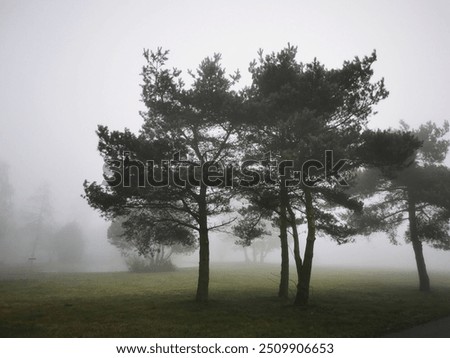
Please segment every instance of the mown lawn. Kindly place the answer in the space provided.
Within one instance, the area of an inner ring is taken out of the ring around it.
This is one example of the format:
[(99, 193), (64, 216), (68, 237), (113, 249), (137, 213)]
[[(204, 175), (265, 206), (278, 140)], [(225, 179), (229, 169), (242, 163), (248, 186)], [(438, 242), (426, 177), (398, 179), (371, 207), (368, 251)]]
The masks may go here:
[(433, 290), (430, 294), (417, 291), (417, 278), (415, 272), (332, 269), (314, 269), (310, 305), (306, 308), (294, 308), (290, 302), (280, 301), (276, 296), (278, 281), (278, 266), (262, 266), (216, 266), (211, 269), (210, 300), (209, 304), (198, 304), (193, 301), (196, 284), (196, 269), (183, 269), (170, 273), (140, 274), (122, 273), (38, 274), (0, 281), (0, 337), (374, 337), (450, 314), (450, 275), (435, 273), (431, 274)]

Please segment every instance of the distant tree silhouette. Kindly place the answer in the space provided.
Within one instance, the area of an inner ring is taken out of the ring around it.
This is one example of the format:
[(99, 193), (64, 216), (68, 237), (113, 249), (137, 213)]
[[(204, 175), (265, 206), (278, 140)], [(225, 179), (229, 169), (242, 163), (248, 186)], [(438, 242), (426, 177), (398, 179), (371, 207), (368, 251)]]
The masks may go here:
[(140, 211), (138, 212), (132, 212), (129, 216), (116, 218), (111, 224), (108, 230), (107, 235), (108, 241), (119, 249), (123, 256), (125, 256), (127, 265), (131, 271), (166, 271), (174, 269), (171, 259), (174, 254), (184, 254), (191, 253), (197, 248), (197, 241), (191, 230), (185, 228), (171, 223), (162, 223), (152, 219), (152, 214)]
[(8, 165), (4, 162), (0, 161), (0, 230), (0, 251), (2, 254), (0, 257), (0, 264), (5, 258), (6, 260), (8, 240), (12, 234), (13, 228), (13, 204), (12, 200), (13, 196), (13, 188), (10, 182), (8, 169)]
[(52, 251), (52, 247), (51, 239), (54, 232), (53, 209), (51, 201), (51, 191), (50, 186), (46, 183), (39, 185), (34, 194), (30, 196), (22, 219), (24, 223), (19, 230), (21, 236), (25, 236), (25, 240), (29, 242), (30, 246), (28, 254), (28, 258), (30, 265), (35, 261), (47, 261), (51, 259)]
[(66, 224), (56, 231), (53, 237), (54, 243), (54, 250), (57, 260), (59, 264), (67, 264), (71, 265), (76, 264), (80, 264), (82, 260), (84, 252), (85, 247), (85, 243), (83, 237), (83, 233), (80, 224), (74, 221)]
[(235, 240), (235, 244), (240, 246), (243, 248), (246, 262), (250, 262), (250, 259), (248, 255), (247, 248), (251, 248), (252, 252), (252, 259), (254, 263), (258, 262), (263, 263), (268, 253), (280, 246), (271, 235), (273, 234), (267, 229), (267, 224), (269, 224), (273, 216), (271, 212), (262, 210), (261, 207), (249, 205), (239, 210), (239, 212), (242, 216), (233, 227), (233, 233), (237, 240)]

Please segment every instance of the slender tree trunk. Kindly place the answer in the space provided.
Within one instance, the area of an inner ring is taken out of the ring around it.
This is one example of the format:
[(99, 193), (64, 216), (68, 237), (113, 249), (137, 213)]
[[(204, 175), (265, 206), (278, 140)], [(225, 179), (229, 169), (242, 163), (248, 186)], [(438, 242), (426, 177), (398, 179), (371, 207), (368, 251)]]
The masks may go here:
[(294, 304), (298, 306), (303, 306), (308, 305), (310, 284), (312, 269), (313, 256), (316, 231), (315, 222), (315, 216), (311, 192), (309, 188), (304, 189), (305, 197), (305, 204), (308, 230), (303, 264), (300, 273), (297, 288), (297, 292)]
[(158, 266), (160, 262), (160, 249), (157, 249), (155, 257), (155, 266)]
[(200, 189), (199, 212), (199, 246), (200, 244), (199, 253), (199, 269), (197, 290), (196, 299), (197, 302), (205, 302), (208, 300), (209, 282), (209, 244), (207, 216), (206, 191), (206, 186), (202, 185)]
[(250, 260), (248, 256), (247, 247), (243, 247), (244, 256), (245, 260), (245, 263), (250, 263)]
[(297, 278), (297, 296), (299, 295), (298, 291), (300, 286), (299, 284), (301, 279), (301, 275), (302, 269), (303, 264), (300, 252), (300, 246), (295, 214), (290, 205), (288, 205), (287, 210), (288, 208), (289, 218), (290, 224), (292, 229), (292, 233), (294, 244), (294, 257), (296, 266)]
[(426, 267), (425, 260), (423, 254), (422, 242), (420, 240), (418, 236), (417, 228), (416, 211), (416, 205), (414, 197), (412, 193), (408, 191), (408, 213), (409, 225), (410, 237), (413, 248), (415, 254), (415, 258), (418, 272), (419, 280), (419, 291), (430, 291), (430, 282)]
[(160, 265), (164, 262), (165, 256), (165, 252), (164, 245), (161, 245), (160, 261), (159, 263)]
[(283, 177), (281, 181), (280, 194), (280, 233), (281, 255), (281, 266), (280, 281), (278, 295), (281, 298), (288, 298), (289, 290), (289, 252), (287, 230), (287, 217), (286, 213), (287, 205), (287, 191), (285, 185)]
[(155, 263), (155, 258), (156, 254), (154, 252), (150, 257), (150, 265), (153, 267)]

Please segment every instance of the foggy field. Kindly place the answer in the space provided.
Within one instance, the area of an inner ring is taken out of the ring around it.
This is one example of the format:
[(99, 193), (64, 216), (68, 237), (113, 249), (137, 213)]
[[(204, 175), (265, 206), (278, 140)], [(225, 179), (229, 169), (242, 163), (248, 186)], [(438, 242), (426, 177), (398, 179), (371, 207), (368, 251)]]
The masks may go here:
[[(281, 301), (276, 297), (279, 270), (279, 266), (266, 265), (262, 266), (214, 266), (211, 271), (210, 302), (206, 304), (194, 303), (197, 269), (183, 269), (170, 273), (139, 274), (125, 273), (30, 274), (26, 277), (4, 277), (0, 284), (0, 337), (376, 337), (404, 328), (450, 314), (450, 278), (447, 274), (431, 272), (433, 290), (430, 294), (417, 291), (416, 272), (320, 268), (313, 270), (311, 293), (311, 304), (306, 308), (295, 308), (291, 302)], [(293, 280), (291, 286), (291, 296), (295, 293)]]
[(450, 314), (450, 112), (446, 94), (450, 93), (450, 1), (360, 1), (348, 6), (340, 1), (247, 1), (212, 2), (203, 0), (166, 2), (145, 1), (0, 0), (0, 332), (0, 337), (376, 337)]

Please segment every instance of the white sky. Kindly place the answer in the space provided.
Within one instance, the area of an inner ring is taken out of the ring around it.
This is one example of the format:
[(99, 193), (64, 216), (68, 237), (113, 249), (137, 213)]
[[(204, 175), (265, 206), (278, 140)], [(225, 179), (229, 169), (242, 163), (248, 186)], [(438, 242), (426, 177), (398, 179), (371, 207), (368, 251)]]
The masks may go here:
[(328, 67), (338, 67), (345, 60), (370, 54), (373, 49), (377, 49), (376, 78), (384, 77), (391, 96), (377, 107), (379, 114), (372, 118), (371, 128), (396, 126), (401, 118), (413, 126), (429, 120), (441, 123), (450, 117), (449, 101), (450, 85), (450, 1), (338, 1), (151, 1), (84, 1), (0, 0), (0, 158), (9, 163), (17, 198), (24, 199), (45, 179), (54, 189), (56, 205), (61, 217), (77, 215), (87, 220), (88, 207), (80, 197), (83, 179), (100, 180), (102, 163), (96, 150), (97, 140), (95, 133), (97, 124), (104, 124), (116, 129), (128, 127), (136, 131), (142, 122), (137, 112), (142, 108), (140, 101), (140, 73), (143, 63), (142, 48), (156, 49), (159, 45), (171, 51), (171, 64), (183, 70), (196, 67), (203, 58), (216, 52), (222, 53), (225, 66), (231, 71), (241, 69), (244, 84), (247, 79), (246, 69), (260, 47), (268, 52), (279, 50), (289, 42), (299, 47), (299, 59), (306, 62), (316, 57)]

